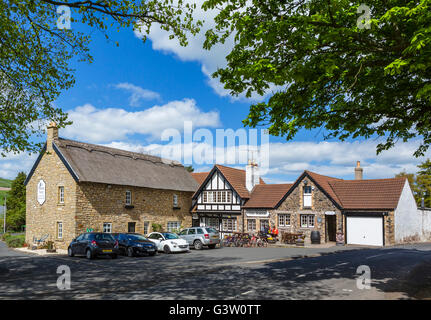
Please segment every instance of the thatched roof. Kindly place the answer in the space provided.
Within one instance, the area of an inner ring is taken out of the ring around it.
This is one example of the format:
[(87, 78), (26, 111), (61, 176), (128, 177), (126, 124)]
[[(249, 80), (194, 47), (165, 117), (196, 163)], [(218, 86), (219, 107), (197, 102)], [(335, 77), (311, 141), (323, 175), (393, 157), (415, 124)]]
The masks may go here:
[(152, 155), (126, 151), (108, 147), (59, 138), (54, 140), (53, 145), (54, 149), (65, 164), (77, 182), (89, 182), (142, 187), (158, 189), (162, 189), (195, 192), (198, 188), (198, 184), (182, 164), (176, 161), (168, 160)]

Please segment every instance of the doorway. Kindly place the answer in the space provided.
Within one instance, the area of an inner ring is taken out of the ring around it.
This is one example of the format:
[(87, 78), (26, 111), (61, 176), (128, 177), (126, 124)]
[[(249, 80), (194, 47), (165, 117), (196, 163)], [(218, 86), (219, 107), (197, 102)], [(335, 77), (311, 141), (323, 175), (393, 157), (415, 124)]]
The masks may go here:
[(327, 241), (331, 242), (335, 242), (336, 240), (336, 215), (327, 215), (325, 216), (326, 224), (326, 237)]
[(128, 225), (128, 232), (131, 233), (135, 233), (135, 231), (136, 223), (134, 222), (129, 222)]

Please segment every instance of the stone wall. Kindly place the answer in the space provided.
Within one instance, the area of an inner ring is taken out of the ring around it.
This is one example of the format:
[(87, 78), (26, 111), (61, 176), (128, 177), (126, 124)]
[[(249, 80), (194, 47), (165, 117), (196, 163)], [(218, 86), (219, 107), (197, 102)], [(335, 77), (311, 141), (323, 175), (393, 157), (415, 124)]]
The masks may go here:
[[(147, 222), (149, 226), (148, 233), (152, 231), (152, 223), (161, 224), (166, 231), (168, 221), (180, 221), (183, 227), (191, 227), (191, 216), (190, 212), (192, 192), (185, 192), (113, 185), (109, 185), (97, 183), (79, 183), (77, 191), (76, 235), (85, 232), (87, 228), (91, 228), (95, 231), (103, 232), (103, 223), (112, 223), (112, 232), (128, 232), (128, 222), (135, 222), (135, 232), (144, 233), (144, 223)], [(132, 208), (125, 208), (126, 190), (132, 191)], [(173, 196), (175, 193), (178, 197), (178, 208), (173, 208)]]
[[(65, 243), (69, 243), (75, 236), (76, 185), (76, 183), (60, 159), (52, 149), (49, 143), (47, 149), (28, 183), (26, 187), (26, 242), (30, 244), (33, 243), (33, 237), (40, 239), (43, 235), (48, 234), (49, 236), (48, 240), (54, 241), (57, 248), (63, 248)], [(37, 200), (37, 185), (40, 180), (45, 181), (45, 202), (41, 205)], [(63, 226), (63, 236), (61, 240), (57, 236), (57, 222), (62, 222)], [(64, 186), (64, 204), (59, 204), (59, 187)]]
[[(52, 148), (52, 139), (48, 138), (47, 149), (26, 187), (26, 242), (32, 244), (34, 236), (39, 239), (46, 234), (50, 235), (47, 240), (54, 241), (56, 248), (61, 249), (66, 249), (71, 240), (91, 227), (95, 231), (103, 231), (103, 222), (112, 223), (112, 232), (128, 232), (128, 222), (136, 222), (135, 232), (144, 233), (144, 223), (148, 222), (148, 232), (152, 231), (152, 223), (159, 223), (166, 230), (168, 221), (180, 221), (183, 227), (191, 227), (191, 216), (190, 212), (192, 192), (186, 192), (145, 188), (110, 185), (95, 183), (76, 183), (63, 163)], [(45, 182), (46, 201), (41, 205), (37, 202), (37, 185), (41, 179)], [(125, 209), (125, 191), (129, 189), (132, 193), (132, 209)], [(63, 237), (59, 240), (57, 226), (58, 221), (63, 223)], [(59, 186), (64, 186), (64, 203), (59, 203)], [(174, 193), (178, 196), (178, 206), (174, 209), (173, 200)]]
[[(311, 231), (320, 231), (321, 243), (327, 242), (326, 218), (325, 213), (327, 211), (333, 211), (336, 215), (336, 232), (343, 229), (343, 221), (341, 212), (327, 196), (306, 176), (291, 193), (286, 198), (278, 208), (270, 211), (270, 219), (271, 225), (276, 224), (280, 234), (281, 239), (281, 232), (296, 233), (302, 233), (306, 236), (305, 240), (307, 244), (311, 242), (310, 237)], [(307, 185), (315, 188), (312, 191), (312, 208), (303, 208), (303, 194), (304, 180), (307, 180)], [(301, 227), (300, 214), (314, 214), (314, 227), (309, 227), (305, 228)], [(286, 227), (279, 226), (278, 215), (281, 214), (290, 214), (291, 223), (290, 226)]]

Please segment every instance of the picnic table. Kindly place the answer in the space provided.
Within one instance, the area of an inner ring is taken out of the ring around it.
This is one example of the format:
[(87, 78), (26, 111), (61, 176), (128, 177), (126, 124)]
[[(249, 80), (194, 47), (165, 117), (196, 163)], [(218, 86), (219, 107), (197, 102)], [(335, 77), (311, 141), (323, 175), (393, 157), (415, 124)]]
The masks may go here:
[(298, 239), (298, 238), (303, 237), (303, 234), (301, 233), (282, 233), (282, 243), (289, 244), (296, 244)]

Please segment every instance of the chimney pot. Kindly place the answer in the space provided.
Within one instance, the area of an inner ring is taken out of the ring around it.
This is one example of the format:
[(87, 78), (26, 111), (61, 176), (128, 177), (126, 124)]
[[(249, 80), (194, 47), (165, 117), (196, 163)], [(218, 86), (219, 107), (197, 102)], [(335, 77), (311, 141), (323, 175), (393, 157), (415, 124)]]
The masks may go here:
[(362, 180), (363, 178), (363, 169), (364, 168), (360, 167), (360, 161), (357, 161), (357, 164), (355, 170), (355, 180)]

